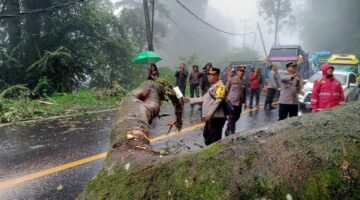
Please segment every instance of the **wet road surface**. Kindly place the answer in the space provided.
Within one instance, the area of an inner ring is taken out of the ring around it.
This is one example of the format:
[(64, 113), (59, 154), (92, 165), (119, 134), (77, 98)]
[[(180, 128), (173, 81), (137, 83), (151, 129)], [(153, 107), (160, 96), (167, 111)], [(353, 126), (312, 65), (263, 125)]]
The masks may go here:
[[(61, 200), (74, 199), (78, 193), (82, 191), (86, 182), (91, 179), (102, 166), (103, 156), (92, 161), (69, 169), (64, 168), (55, 173), (36, 178), (31, 174), (71, 162), (108, 151), (109, 144), (109, 136), (116, 111), (94, 114), (85, 114), (81, 116), (41, 121), (34, 123), (27, 123), (0, 127), (0, 200), (21, 199), (57, 199)], [(184, 130), (178, 134), (173, 127), (170, 134), (166, 134), (170, 128), (165, 123), (174, 119), (174, 115), (154, 120), (151, 131), (152, 143), (155, 150), (168, 154), (175, 154), (195, 151), (205, 146), (202, 135), (202, 123), (200, 117), (200, 111), (198, 106), (191, 107), (186, 104), (184, 115)], [(261, 110), (252, 112), (244, 111), (236, 126), (237, 133), (277, 121), (278, 115), (278, 110)], [(165, 103), (160, 114), (173, 112), (171, 105)], [(17, 184), (10, 181), (20, 177), (21, 182)], [(29, 180), (25, 182), (23, 177), (29, 175)]]

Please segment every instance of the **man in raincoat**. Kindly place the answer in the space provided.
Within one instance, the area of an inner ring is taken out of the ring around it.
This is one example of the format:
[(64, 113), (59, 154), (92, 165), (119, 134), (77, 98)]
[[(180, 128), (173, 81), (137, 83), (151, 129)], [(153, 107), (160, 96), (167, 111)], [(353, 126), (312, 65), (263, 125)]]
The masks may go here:
[(321, 111), (322, 110), (331, 108), (339, 105), (345, 103), (345, 101), (344, 92), (341, 83), (335, 78), (333, 74), (334, 68), (329, 64), (326, 63), (322, 65), (322, 70), (323, 76), (320, 80), (315, 80), (312, 92), (311, 99), (311, 103), (310, 108), (311, 108), (313, 112)]

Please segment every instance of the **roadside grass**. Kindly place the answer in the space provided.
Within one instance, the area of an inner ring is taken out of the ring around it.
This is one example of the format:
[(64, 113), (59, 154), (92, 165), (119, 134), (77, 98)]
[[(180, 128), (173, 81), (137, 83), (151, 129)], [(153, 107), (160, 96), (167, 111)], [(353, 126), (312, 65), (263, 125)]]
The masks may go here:
[(120, 101), (123, 95), (116, 96), (112, 96), (102, 97), (101, 98), (89, 90), (83, 90), (76, 93), (59, 93), (52, 96), (46, 100), (53, 103), (51, 106), (45, 103), (41, 103), (41, 100), (35, 100), (35, 104), (36, 104), (38, 108), (45, 112), (45, 114), (50, 115), (61, 113), (65, 113), (82, 110), (90, 110), (95, 108), (104, 107), (116, 107)]
[(0, 123), (4, 123), (20, 121), (41, 118), (60, 115), (73, 114), (79, 114), (83, 113), (87, 111), (94, 110), (114, 108), (118, 106), (123, 96), (121, 93), (116, 96), (100, 96), (94, 92), (90, 90), (83, 90), (75, 93), (57, 93), (51, 96), (44, 99), (36, 99), (32, 100), (28, 99), (10, 99), (6, 98), (2, 100), (2, 104), (3, 110), (0, 114)]
[[(73, 114), (77, 116), (81, 116), (86, 115), (86, 111), (102, 110), (103, 109), (116, 108), (124, 95), (125, 90), (116, 83), (113, 83), (109, 88), (93, 90), (87, 89), (72, 93), (56, 93), (50, 96), (40, 99), (30, 99), (28, 93), (27, 88), (23, 89), (26, 91), (21, 95), (15, 95), (15, 97), (11, 98), (0, 97), (0, 123), (4, 123), (15, 122), (34, 119), (43, 118), (54, 116)], [(175, 85), (176, 78), (175, 77), (175, 70), (171, 67), (159, 67), (160, 79), (167, 80), (171, 85)], [(187, 87), (186, 91), (186, 95), (189, 96), (189, 90)]]

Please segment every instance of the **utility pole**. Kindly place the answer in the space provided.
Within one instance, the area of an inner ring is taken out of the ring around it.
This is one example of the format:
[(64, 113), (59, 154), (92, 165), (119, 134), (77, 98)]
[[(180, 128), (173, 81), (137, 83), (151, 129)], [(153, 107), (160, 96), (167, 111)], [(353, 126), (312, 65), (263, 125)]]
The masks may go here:
[(148, 2), (147, 0), (143, 0), (144, 13), (145, 19), (146, 30), (147, 34), (148, 50), (150, 51), (154, 51), (153, 43), (152, 38), (152, 33), (150, 25), (150, 21), (149, 12)]
[(260, 27), (259, 22), (257, 22), (257, 25), (260, 36), (262, 43), (262, 45), (264, 50), (265, 56), (267, 56), (267, 52), (266, 48), (262, 34)]
[(274, 2), (276, 3), (276, 8), (275, 13), (276, 11), (275, 20), (275, 34), (274, 45), (278, 45), (278, 37), (279, 25), (280, 15), (279, 17), (280, 8), (280, 4), (281, 2), (279, 1)]
[(251, 20), (240, 20), (244, 23), (244, 27), (243, 42), (243, 48), (245, 48), (246, 44), (246, 36), (247, 26), (247, 22), (253, 21)]
[(247, 20), (244, 20), (244, 29), (243, 42), (243, 48), (245, 48), (245, 43), (246, 39), (245, 41), (246, 37), (246, 33), (247, 25)]

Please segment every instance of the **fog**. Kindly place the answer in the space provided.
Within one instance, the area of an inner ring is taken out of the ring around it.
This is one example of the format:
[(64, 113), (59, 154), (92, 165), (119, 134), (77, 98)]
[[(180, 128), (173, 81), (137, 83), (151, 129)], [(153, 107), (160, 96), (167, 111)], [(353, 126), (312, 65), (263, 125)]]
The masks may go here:
[[(192, 14), (184, 8), (175, 0), (171, 1), (167, 0), (157, 0), (155, 5), (165, 7), (169, 15), (162, 15), (155, 12), (155, 21), (166, 24), (167, 29), (165, 37), (158, 38), (155, 42), (155, 51), (160, 53), (163, 59), (159, 64), (165, 66), (176, 66), (182, 61), (178, 58), (187, 58), (192, 55), (197, 55), (196, 64), (202, 65), (206, 62), (215, 62), (221, 58), (227, 52), (235, 48), (247, 48), (252, 49), (258, 52), (259, 61), (263, 59), (265, 55), (257, 26), (257, 21), (260, 25), (267, 53), (274, 43), (274, 23), (270, 23), (259, 15), (259, 0), (181, 0), (180, 2), (194, 14)], [(354, 27), (358, 27), (359, 23), (358, 8), (359, 10), (359, 1), (351, 0), (344, 2), (340, 0), (306, 0), (300, 1), (290, 0), (291, 7), (288, 11), (292, 18), (286, 19), (280, 19), (280, 29), (278, 34), (279, 44), (298, 44), (303, 46), (304, 50), (311, 53), (320, 50), (329, 50), (334, 52), (347, 53), (360, 53), (356, 45), (360, 43)], [(243, 36), (236, 36), (223, 33), (209, 26), (209, 25), (226, 32), (238, 34), (249, 33), (249, 35)], [(342, 27), (343, 30), (352, 30), (347, 36), (345, 32), (335, 28), (337, 26)], [(194, 15), (202, 19), (204, 22), (199, 21)], [(355, 43), (350, 42), (349, 35)], [(155, 35), (158, 30), (155, 25)], [(345, 42), (347, 46), (341, 45)], [(347, 10), (352, 10), (352, 12), (347, 12)], [(326, 31), (326, 35), (321, 33)], [(279, 0), (283, 2), (287, 0)]]

